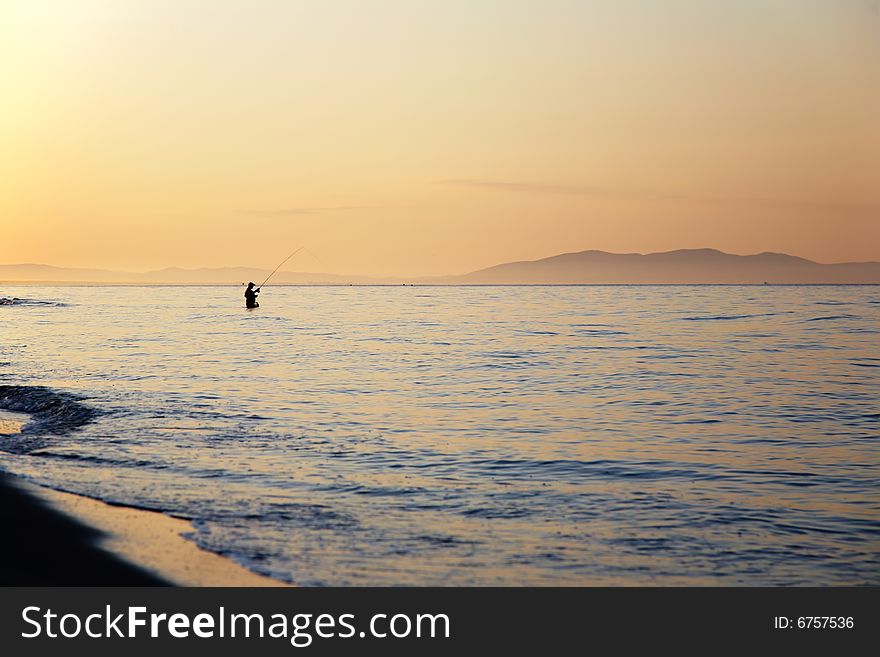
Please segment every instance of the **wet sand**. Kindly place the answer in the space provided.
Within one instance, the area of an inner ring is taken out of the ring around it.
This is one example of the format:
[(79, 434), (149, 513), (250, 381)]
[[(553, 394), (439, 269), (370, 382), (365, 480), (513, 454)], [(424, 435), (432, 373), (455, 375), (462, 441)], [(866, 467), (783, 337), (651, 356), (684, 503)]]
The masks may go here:
[(159, 513), (108, 504), (95, 500), (33, 485), (0, 472), (0, 526), (5, 528), (5, 537), (0, 543), (0, 585), (19, 586), (285, 586), (281, 582), (252, 573), (229, 559), (201, 549), (182, 535), (194, 531), (190, 523)]
[(0, 584), (7, 586), (61, 586), (92, 585), (159, 586), (171, 583), (156, 574), (126, 562), (100, 546), (101, 533), (93, 528), (60, 513), (8, 475), (0, 474), (0, 526), (4, 527), (4, 537), (0, 544)]
[[(189, 522), (156, 512), (109, 504), (96, 500), (35, 485), (0, 471), (0, 527), (7, 528), (0, 543), (0, 586), (229, 586), (254, 587), (287, 586), (281, 582), (253, 573), (231, 560), (200, 548), (183, 536), (195, 531)], [(17, 435), (31, 418), (26, 414), (0, 410), (0, 434)]]

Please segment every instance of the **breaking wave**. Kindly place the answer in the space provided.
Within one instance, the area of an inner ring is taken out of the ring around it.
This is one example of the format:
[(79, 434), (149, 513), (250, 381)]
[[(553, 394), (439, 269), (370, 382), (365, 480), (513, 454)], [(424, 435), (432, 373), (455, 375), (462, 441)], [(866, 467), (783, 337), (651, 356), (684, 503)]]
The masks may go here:
[[(23, 427), (21, 433), (33, 436), (52, 434), (63, 435), (75, 430), (89, 422), (97, 415), (97, 411), (83, 404), (81, 399), (71, 394), (57, 391), (41, 386), (0, 385), (0, 409), (27, 414), (32, 418)], [(30, 451), (29, 441), (23, 441), (21, 450)]]
[(22, 305), (63, 307), (69, 305), (64, 303), (55, 301), (47, 300), (33, 299), (13, 297), (0, 297), (0, 306)]

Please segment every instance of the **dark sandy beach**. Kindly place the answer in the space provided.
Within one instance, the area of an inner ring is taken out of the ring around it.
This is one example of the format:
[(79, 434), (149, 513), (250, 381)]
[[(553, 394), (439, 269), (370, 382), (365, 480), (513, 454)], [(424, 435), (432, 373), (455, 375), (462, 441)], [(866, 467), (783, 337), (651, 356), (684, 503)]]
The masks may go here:
[(60, 513), (26, 491), (9, 475), (0, 472), (0, 526), (6, 528), (5, 537), (0, 543), (0, 586), (155, 586), (168, 584), (157, 576), (130, 564), (98, 546), (102, 533)]
[[(283, 582), (251, 572), (231, 559), (202, 549), (190, 539), (195, 527), (188, 521), (155, 511), (114, 504), (37, 485), (18, 477), (0, 471), (0, 526), (7, 528), (0, 546), (0, 585), (45, 586), (144, 586), (167, 585), (192, 586), (285, 586)], [(32, 419), (30, 414), (0, 410), (0, 435), (16, 441), (22, 439), (22, 429)], [(30, 409), (35, 413), (52, 416), (53, 404), (49, 402)], [(71, 407), (55, 397), (55, 406), (68, 411)], [(69, 418), (71, 412), (61, 412), (62, 417)], [(74, 403), (74, 414), (82, 410)]]
[(274, 587), (291, 585), (253, 572), (229, 558), (203, 549), (187, 538), (194, 531), (190, 522), (158, 512), (111, 504), (85, 497), (38, 486), (4, 473), (0, 473), (0, 523), (12, 529), (0, 546), (0, 585), (45, 586), (191, 586)]

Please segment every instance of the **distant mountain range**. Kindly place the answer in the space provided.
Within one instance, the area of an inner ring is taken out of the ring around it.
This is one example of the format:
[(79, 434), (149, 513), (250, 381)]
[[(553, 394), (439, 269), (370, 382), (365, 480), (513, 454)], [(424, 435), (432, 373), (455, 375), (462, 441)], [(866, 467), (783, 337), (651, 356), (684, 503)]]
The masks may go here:
[(754, 255), (733, 255), (713, 249), (692, 249), (645, 254), (619, 254), (593, 250), (563, 254), (538, 260), (506, 263), (454, 278), (455, 283), (494, 284), (696, 284), (823, 283), (880, 283), (880, 262), (823, 264), (787, 254), (766, 252)]
[[(537, 260), (506, 263), (462, 275), (411, 279), (296, 272), (278, 272), (272, 279), (273, 284), (396, 284), (407, 283), (448, 285), (453, 284), (658, 284), (869, 283), (880, 284), (880, 262), (863, 262), (824, 264), (785, 254), (768, 252), (752, 255), (733, 255), (713, 249), (692, 249), (646, 254), (619, 254), (593, 250), (562, 254)], [(37, 264), (0, 265), (0, 282), (110, 283), (123, 284), (236, 284), (249, 281), (261, 282), (271, 270), (239, 267), (189, 269), (170, 268), (140, 273), (95, 269), (63, 268)]]
[[(41, 282), (64, 283), (159, 284), (237, 284), (254, 281), (258, 284), (268, 276), (271, 270), (243, 267), (230, 267), (187, 269), (174, 267), (140, 273), (98, 269), (66, 268), (40, 264), (15, 264), (11, 265), (0, 265), (0, 282)], [(290, 272), (279, 271), (272, 278), (272, 284), (338, 284), (382, 282), (386, 279), (373, 279), (366, 277), (316, 273)]]

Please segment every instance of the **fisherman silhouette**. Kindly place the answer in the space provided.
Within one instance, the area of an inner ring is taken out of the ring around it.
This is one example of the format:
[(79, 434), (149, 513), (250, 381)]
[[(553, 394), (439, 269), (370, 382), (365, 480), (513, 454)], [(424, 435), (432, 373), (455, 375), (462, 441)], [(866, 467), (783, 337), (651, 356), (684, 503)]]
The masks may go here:
[(256, 300), (256, 295), (260, 292), (260, 288), (255, 288), (255, 284), (253, 282), (249, 282), (246, 290), (244, 294), (246, 301), (246, 308), (255, 308), (259, 307), (259, 303)]

